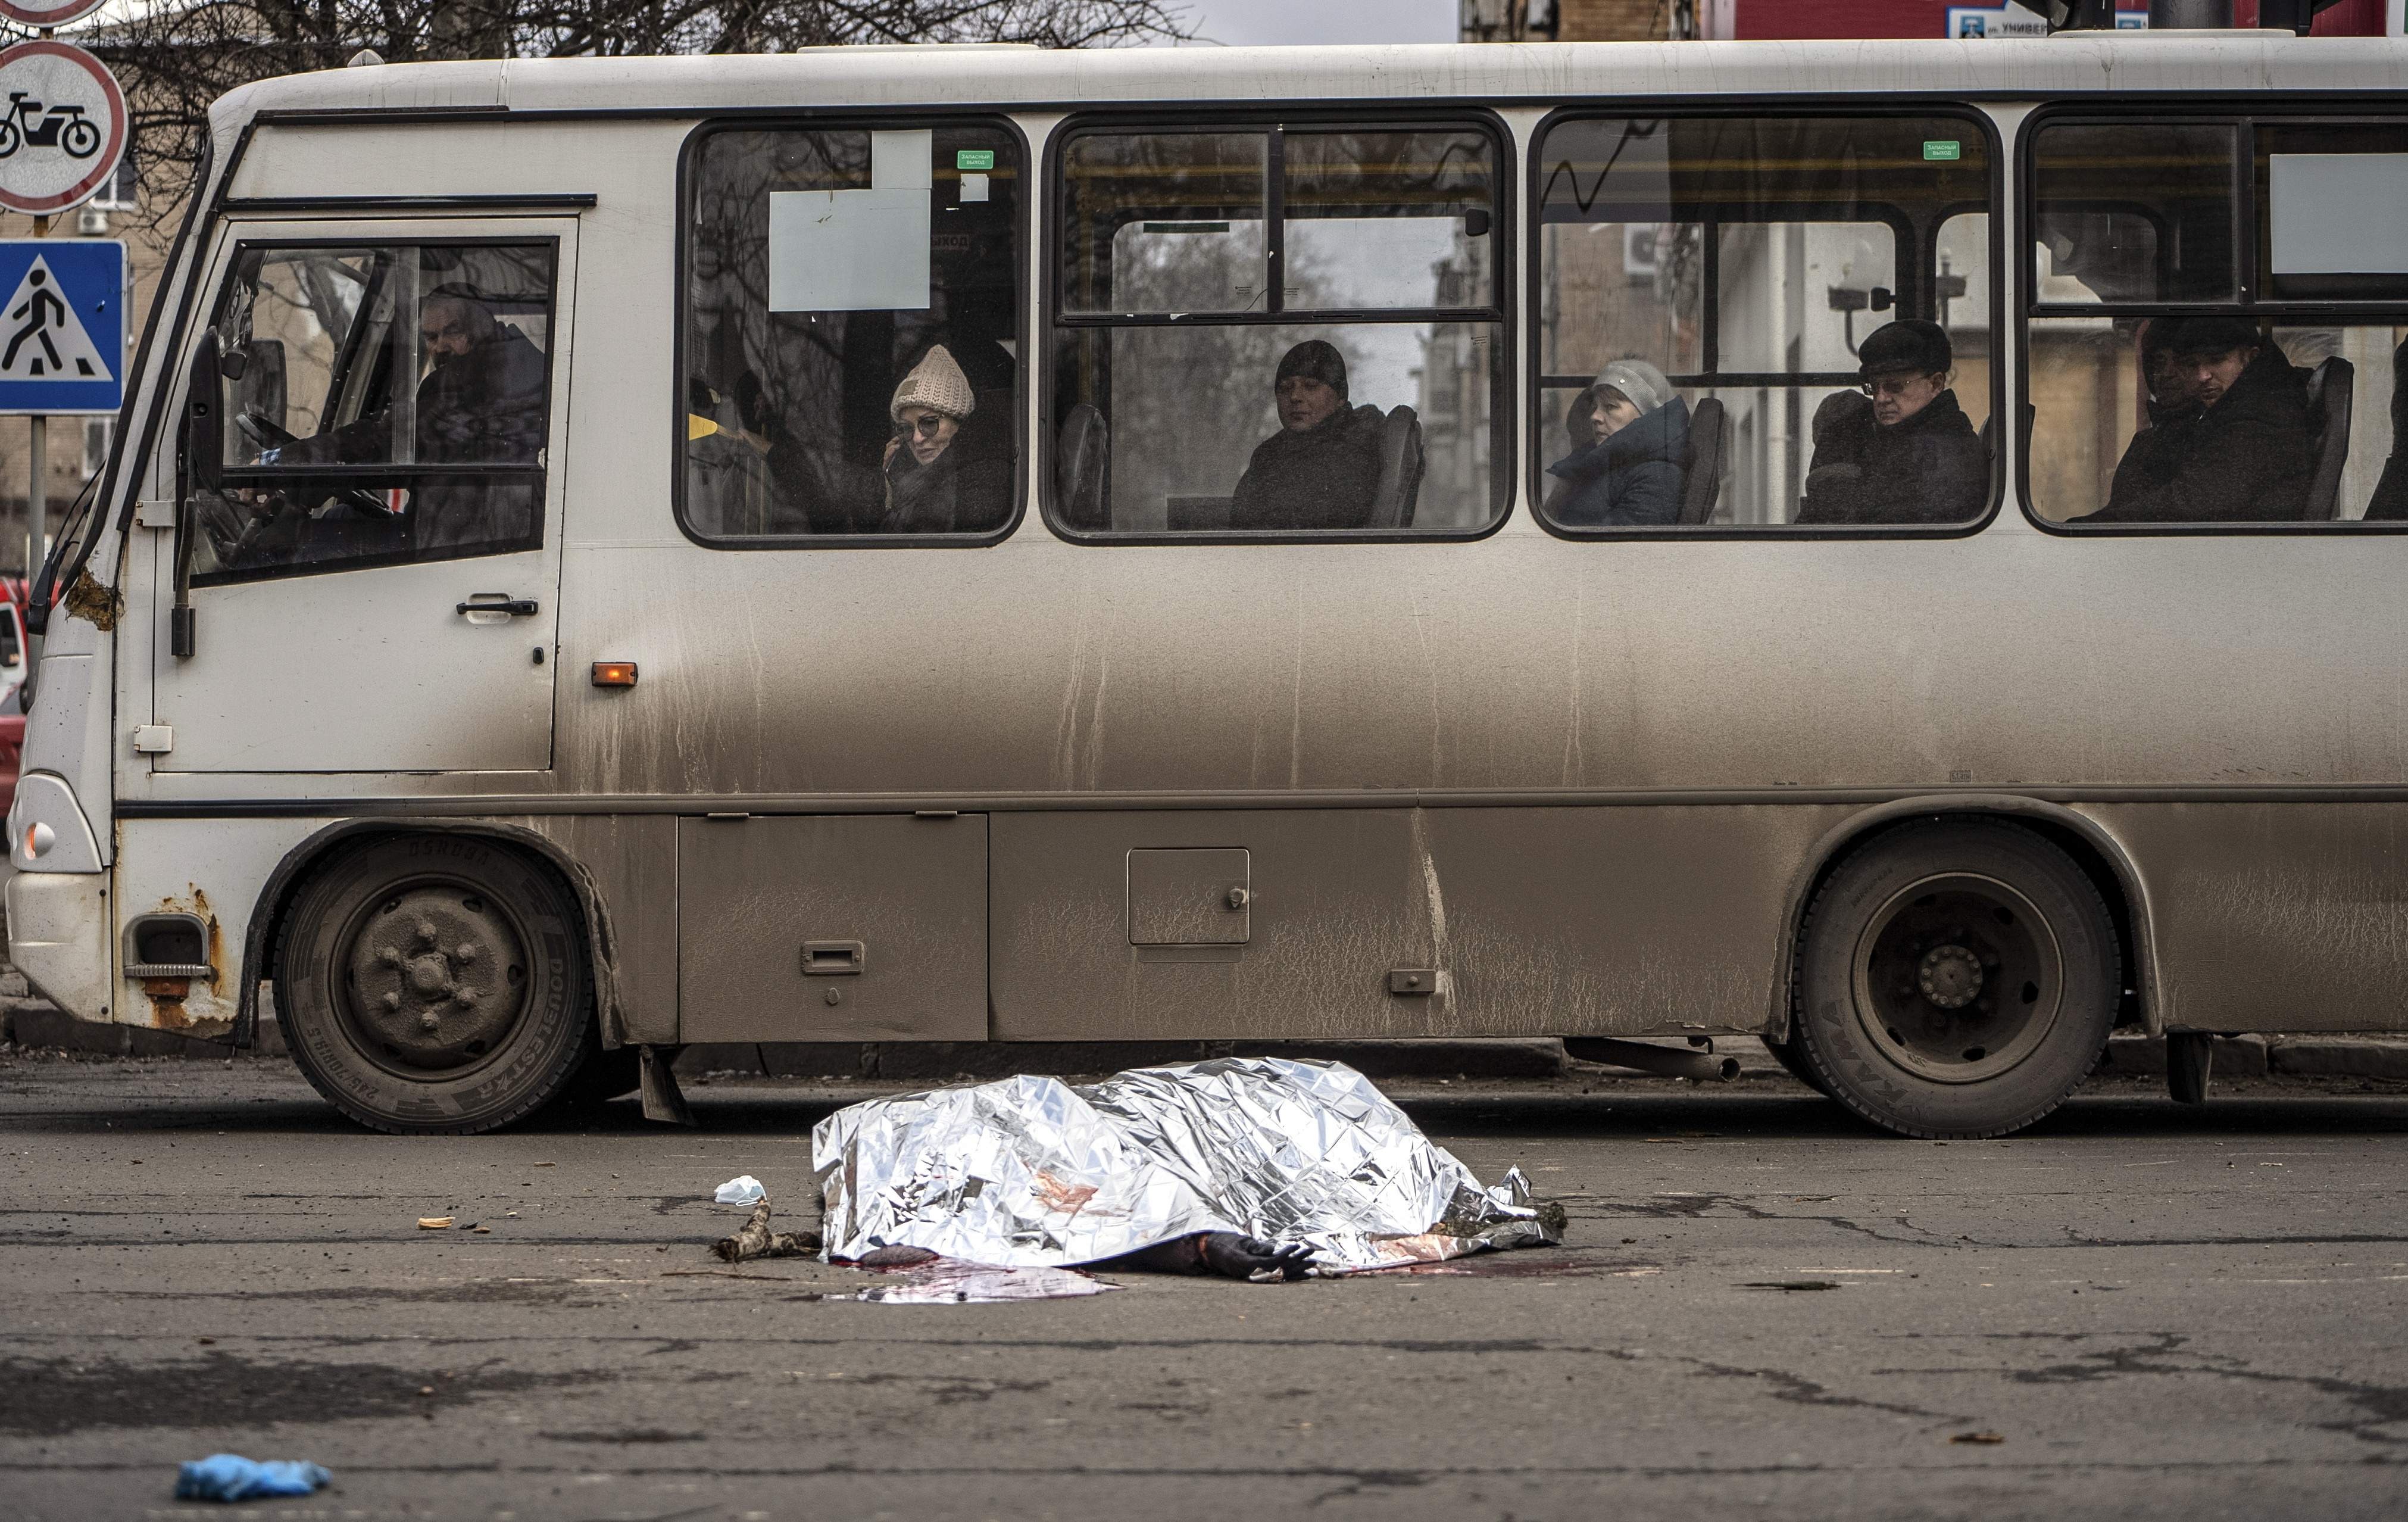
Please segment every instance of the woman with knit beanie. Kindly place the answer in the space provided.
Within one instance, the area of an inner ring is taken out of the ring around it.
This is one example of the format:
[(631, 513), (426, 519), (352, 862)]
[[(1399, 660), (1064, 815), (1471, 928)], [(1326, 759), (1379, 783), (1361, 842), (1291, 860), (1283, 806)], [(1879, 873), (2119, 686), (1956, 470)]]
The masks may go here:
[(977, 410), (976, 395), (965, 372), (943, 345), (933, 346), (896, 388), (889, 408), (896, 434), (886, 445), (884, 510), (876, 531), (885, 534), (934, 534), (985, 531), (1001, 525), (1009, 512), (1012, 478), (1010, 449), (994, 447), (993, 428), (965, 432), (964, 425)]

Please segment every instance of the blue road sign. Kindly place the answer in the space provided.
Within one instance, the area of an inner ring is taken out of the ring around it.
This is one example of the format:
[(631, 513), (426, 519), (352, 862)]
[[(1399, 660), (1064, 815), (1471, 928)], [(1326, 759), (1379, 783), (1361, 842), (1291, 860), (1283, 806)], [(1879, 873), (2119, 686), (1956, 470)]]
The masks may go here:
[(115, 240), (41, 238), (0, 241), (0, 415), (115, 413), (122, 401), (128, 294), (124, 244)]

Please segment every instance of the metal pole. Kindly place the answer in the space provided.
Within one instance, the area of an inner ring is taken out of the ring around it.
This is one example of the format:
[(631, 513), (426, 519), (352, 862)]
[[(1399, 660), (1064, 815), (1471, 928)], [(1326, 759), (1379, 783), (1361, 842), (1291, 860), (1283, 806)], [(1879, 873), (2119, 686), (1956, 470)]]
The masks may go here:
[[(46, 521), (47, 417), (38, 415), (30, 418), (30, 475), (26, 521), (27, 547), (24, 579), (25, 595), (29, 598), (45, 557)], [(24, 678), (33, 679), (36, 672), (42, 640), (28, 629), (26, 636), (27, 649), (22, 653)], [(36, 217), (33, 231), (36, 237), (47, 237), (50, 223), (49, 216)]]
[(46, 416), (29, 418), (31, 476), (27, 504), (27, 541), (26, 576), (29, 592), (32, 581), (39, 573), (45, 552), (47, 497), (46, 487)]

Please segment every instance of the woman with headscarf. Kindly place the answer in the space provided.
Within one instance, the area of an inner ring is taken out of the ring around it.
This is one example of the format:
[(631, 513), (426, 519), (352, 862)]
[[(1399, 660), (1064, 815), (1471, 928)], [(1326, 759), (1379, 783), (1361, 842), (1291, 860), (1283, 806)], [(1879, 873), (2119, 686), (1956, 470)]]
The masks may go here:
[(1567, 424), (1577, 447), (1548, 469), (1561, 483), (1551, 493), (1544, 510), (1555, 523), (1572, 527), (1670, 525), (1678, 521), (1689, 454), (1689, 410), (1659, 369), (1641, 360), (1624, 359), (1608, 364), (1575, 402)]
[(1379, 452), (1385, 419), (1375, 406), (1350, 407), (1345, 360), (1332, 344), (1315, 338), (1294, 346), (1280, 363), (1275, 379), (1275, 398), (1281, 431), (1257, 446), (1233, 495), (1229, 526), (1241, 530), (1356, 530), (1368, 526), (1380, 481)]
[(888, 443), (884, 462), (885, 507), (875, 531), (883, 534), (934, 534), (984, 532), (1000, 526), (1009, 513), (1013, 477), (1010, 449), (995, 429), (982, 431), (964, 426), (978, 409), (969, 380), (944, 345), (937, 345), (906, 376), (892, 397), (889, 413), (897, 433)]

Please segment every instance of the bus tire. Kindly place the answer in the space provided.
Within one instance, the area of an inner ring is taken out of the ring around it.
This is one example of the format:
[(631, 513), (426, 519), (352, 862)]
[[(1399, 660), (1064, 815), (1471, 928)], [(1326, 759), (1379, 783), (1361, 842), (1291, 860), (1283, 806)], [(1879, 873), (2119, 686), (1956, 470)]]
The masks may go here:
[(596, 1048), (589, 975), (576, 901), (547, 866), (501, 842), (465, 832), (384, 837), (339, 854), (313, 872), (295, 896), (283, 933), (277, 974), (278, 1009), (296, 1067), (328, 1101), (365, 1126), (394, 1134), (473, 1134), (509, 1125), (552, 1101)]
[(1828, 1090), (1800, 1055), (1796, 1041), (1765, 1037), (1760, 1039), (1778, 1063), (1792, 1076), (1828, 1098)]
[(1911, 825), (1884, 833), (1850, 854), (1826, 879), (1806, 912), (1793, 970), (1792, 1044), (1824, 1091), (1872, 1124), (1902, 1135), (1927, 1139), (1979, 1139), (2007, 1134), (2032, 1125), (2058, 1106), (2093, 1069), (2115, 1017), (2120, 985), (2119, 950), (2110, 913), (2095, 884), (2066, 854), (2032, 831), (2001, 820), (1955, 819)]

